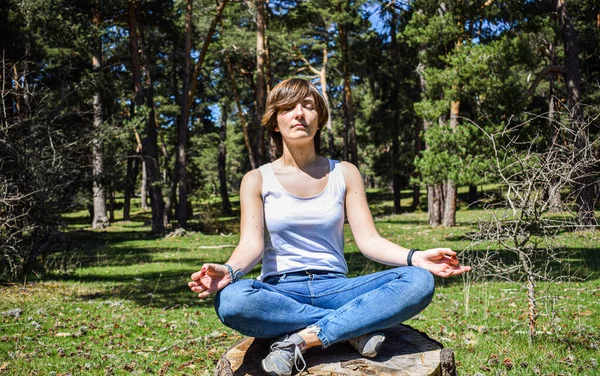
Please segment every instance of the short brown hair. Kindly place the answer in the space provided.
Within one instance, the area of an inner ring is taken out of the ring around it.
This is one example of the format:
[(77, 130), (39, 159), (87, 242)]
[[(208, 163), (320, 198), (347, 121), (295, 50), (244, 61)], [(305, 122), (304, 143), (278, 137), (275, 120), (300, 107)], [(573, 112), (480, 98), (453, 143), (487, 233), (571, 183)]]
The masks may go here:
[(281, 155), (283, 148), (281, 134), (275, 130), (278, 125), (277, 120), (278, 111), (282, 109), (287, 108), (301, 101), (307, 97), (312, 97), (315, 103), (315, 108), (318, 115), (318, 130), (314, 138), (315, 150), (318, 155), (320, 151), (320, 142), (321, 130), (327, 122), (329, 118), (329, 108), (326, 100), (319, 90), (313, 84), (306, 80), (299, 78), (291, 78), (278, 83), (271, 91), (268, 97), (266, 105), (266, 109), (261, 121), (262, 125), (266, 127), (275, 143), (277, 149), (277, 153)]

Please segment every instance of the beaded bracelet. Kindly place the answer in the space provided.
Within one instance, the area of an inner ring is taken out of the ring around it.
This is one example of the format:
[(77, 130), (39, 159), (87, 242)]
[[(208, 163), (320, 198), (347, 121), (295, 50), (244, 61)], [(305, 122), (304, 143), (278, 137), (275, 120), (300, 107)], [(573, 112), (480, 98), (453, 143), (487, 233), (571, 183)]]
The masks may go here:
[(233, 269), (230, 265), (225, 263), (224, 265), (228, 270), (231, 278), (230, 280), (230, 284), (235, 282), (234, 273)]

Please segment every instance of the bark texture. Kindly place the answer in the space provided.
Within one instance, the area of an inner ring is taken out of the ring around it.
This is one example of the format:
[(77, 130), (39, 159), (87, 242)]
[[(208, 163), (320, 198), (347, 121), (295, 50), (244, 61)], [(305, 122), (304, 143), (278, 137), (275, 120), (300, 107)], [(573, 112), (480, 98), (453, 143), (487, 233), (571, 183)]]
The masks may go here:
[[(142, 90), (142, 78), (140, 61), (143, 56), (143, 49), (138, 48), (138, 30), (138, 25), (136, 17), (136, 8), (135, 1), (130, 0), (128, 4), (128, 16), (130, 36), (130, 46), (132, 58), (132, 74), (134, 81), (135, 102), (137, 106), (143, 105), (145, 96), (146, 104), (150, 110), (148, 118), (145, 125), (144, 136), (141, 141), (141, 151), (144, 163), (143, 164), (147, 180), (146, 184), (142, 183), (147, 188), (150, 198), (152, 213), (152, 233), (164, 233), (166, 226), (166, 217), (164, 214), (164, 203), (162, 195), (158, 150), (158, 132), (155, 115), (155, 111), (152, 82), (150, 73), (149, 62), (145, 58), (145, 83), (146, 91)], [(139, 37), (142, 41), (142, 47), (144, 42), (143, 33), (139, 33)], [(145, 203), (144, 198), (142, 195), (142, 207)]]
[(266, 60), (266, 45), (265, 41), (266, 21), (264, 0), (255, 0), (256, 12), (256, 24), (257, 28), (256, 35), (256, 116), (255, 120), (257, 129), (256, 136), (256, 165), (260, 166), (264, 163), (265, 157), (265, 127), (261, 126), (261, 120), (265, 110), (266, 102), (266, 80), (265, 76)]
[(226, 174), (226, 159), (227, 151), (226, 147), (227, 131), (227, 122), (229, 107), (226, 103), (221, 106), (220, 137), (220, 141), (218, 153), (218, 166), (219, 186), (221, 198), (223, 215), (230, 215), (232, 212), (232, 206), (228, 194)]
[(181, 228), (186, 228), (188, 216), (187, 209), (187, 183), (186, 150), (188, 138), (188, 127), (191, 103), (190, 102), (191, 59), (192, 40), (192, 28), (193, 0), (186, 0), (185, 27), (185, 49), (182, 88), (182, 92), (180, 100), (180, 106), (181, 112), (178, 127), (178, 139), (176, 161), (176, 166), (179, 190), (179, 196), (177, 214), (177, 225)]
[[(104, 171), (102, 143), (99, 135), (103, 122), (103, 111), (101, 99), (100, 86), (97, 81), (95, 92), (93, 98), (93, 124), (95, 135), (92, 141), (93, 186), (93, 212), (92, 229), (106, 228), (109, 224), (109, 220), (107, 216), (106, 197), (106, 188), (103, 181)], [(100, 36), (96, 35), (94, 54), (92, 59), (93, 70), (99, 79), (102, 61), (102, 44)], [(94, 5), (93, 24), (98, 31), (101, 26), (100, 4), (96, 1)]]
[(350, 67), (350, 60), (348, 42), (348, 25), (340, 22), (339, 29), (339, 40), (340, 42), (343, 77), (343, 90), (344, 94), (343, 109), (344, 131), (344, 160), (349, 161), (358, 167), (358, 154), (356, 140), (356, 133), (354, 123), (354, 109), (353, 105), (350, 78), (351, 74)]

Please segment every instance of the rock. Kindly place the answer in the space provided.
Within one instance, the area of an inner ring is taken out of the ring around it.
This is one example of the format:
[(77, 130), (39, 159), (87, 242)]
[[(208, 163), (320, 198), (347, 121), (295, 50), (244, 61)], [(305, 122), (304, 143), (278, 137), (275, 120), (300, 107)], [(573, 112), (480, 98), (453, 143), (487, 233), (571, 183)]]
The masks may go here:
[[(304, 373), (314, 376), (337, 375), (351, 376), (368, 375), (412, 375), (427, 376), (431, 375), (452, 376), (456, 375), (454, 356), (452, 349), (446, 349), (440, 344), (422, 333), (404, 325), (400, 325), (383, 331), (386, 335), (386, 340), (376, 358), (366, 358), (359, 355), (348, 343), (341, 343), (335, 344), (326, 349), (314, 348), (308, 350), (304, 356), (307, 366)], [(264, 375), (259, 362), (269, 353), (269, 339), (244, 338), (229, 349), (221, 358), (217, 366), (216, 376)]]

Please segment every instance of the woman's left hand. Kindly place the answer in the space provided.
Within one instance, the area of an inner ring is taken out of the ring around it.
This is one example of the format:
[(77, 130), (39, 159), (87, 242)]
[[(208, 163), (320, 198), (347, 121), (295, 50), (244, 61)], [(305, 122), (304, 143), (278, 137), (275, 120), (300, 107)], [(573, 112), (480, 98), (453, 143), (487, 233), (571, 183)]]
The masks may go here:
[(456, 256), (456, 252), (448, 248), (435, 248), (413, 253), (412, 258), (412, 264), (430, 271), (433, 274), (445, 278), (467, 272), (471, 270), (471, 266), (462, 266)]

